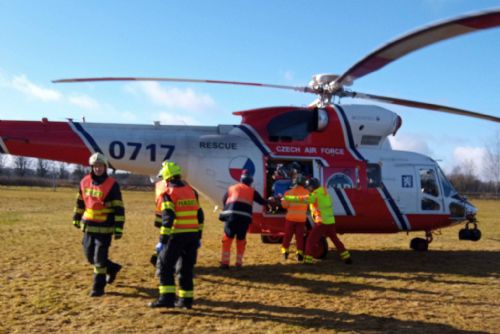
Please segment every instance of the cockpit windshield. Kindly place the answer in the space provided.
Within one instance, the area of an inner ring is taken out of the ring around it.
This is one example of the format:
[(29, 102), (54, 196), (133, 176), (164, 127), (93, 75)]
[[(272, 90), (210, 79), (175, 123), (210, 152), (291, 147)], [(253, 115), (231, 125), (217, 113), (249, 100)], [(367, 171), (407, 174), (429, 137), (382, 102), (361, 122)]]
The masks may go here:
[(441, 182), (443, 188), (444, 196), (446, 197), (450, 197), (458, 193), (450, 182), (447, 178), (444, 173), (439, 166), (437, 166), (438, 176)]

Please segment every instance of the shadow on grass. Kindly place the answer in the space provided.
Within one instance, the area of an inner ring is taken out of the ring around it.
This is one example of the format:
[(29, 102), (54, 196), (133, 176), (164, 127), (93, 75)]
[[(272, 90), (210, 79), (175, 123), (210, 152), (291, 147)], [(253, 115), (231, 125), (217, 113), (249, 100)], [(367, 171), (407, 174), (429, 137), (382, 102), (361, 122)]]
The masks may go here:
[[(500, 252), (496, 251), (437, 251), (419, 252), (399, 250), (371, 250), (369, 251), (350, 251), (355, 264), (348, 266), (344, 264), (338, 259), (336, 252), (329, 251), (327, 259), (310, 266), (306, 266), (290, 261), (286, 264), (275, 264), (253, 265), (245, 266), (244, 271), (268, 268), (270, 273), (276, 270), (295, 271), (322, 274), (341, 274), (346, 273), (352, 276), (374, 276), (374, 273), (383, 273), (383, 279), (392, 277), (384, 273), (395, 274), (394, 278), (401, 279), (400, 274), (424, 274), (425, 281), (425, 274), (441, 274), (474, 277), (500, 277)], [(198, 267), (196, 272), (214, 274), (223, 272), (214, 267)]]
[(158, 288), (148, 288), (140, 286), (127, 285), (123, 284), (120, 284), (116, 286), (122, 290), (122, 288), (131, 290), (135, 290), (131, 292), (115, 291), (107, 291), (106, 294), (128, 298), (133, 298), (150, 299), (158, 297)]
[[(307, 289), (309, 293), (332, 295), (349, 295), (359, 291), (391, 291), (399, 293), (418, 293), (426, 295), (433, 295), (438, 293), (424, 290), (382, 286), (362, 282), (346, 282), (341, 280), (323, 279), (327, 275), (366, 279), (401, 280), (432, 283), (455, 284), (480, 285), (477, 281), (470, 280), (476, 277), (500, 277), (500, 267), (496, 264), (500, 263), (500, 252), (475, 251), (432, 251), (425, 253), (420, 253), (409, 251), (392, 250), (387, 251), (352, 251), (354, 264), (349, 266), (339, 261), (335, 252), (330, 252), (327, 259), (310, 266), (291, 262), (284, 264), (273, 264), (249, 265), (240, 270), (224, 270), (214, 267), (197, 267), (196, 272), (201, 275), (199, 280), (204, 280), (214, 284), (218, 282), (217, 277), (230, 277), (238, 280), (224, 283), (236, 286), (246, 286), (256, 283), (269, 283), (274, 282)], [(443, 277), (443, 275), (454, 275), (455, 277)], [(270, 287), (260, 287), (264, 289), (273, 289)]]
[(192, 317), (214, 317), (224, 319), (245, 320), (281, 323), (293, 326), (341, 331), (387, 333), (385, 332), (422, 333), (486, 333), (479, 331), (470, 331), (460, 330), (445, 324), (406, 320), (401, 320), (389, 317), (374, 316), (365, 314), (352, 314), (344, 312), (337, 312), (314, 308), (305, 308), (270, 305), (253, 302), (239, 302), (217, 301), (202, 299), (198, 299)]

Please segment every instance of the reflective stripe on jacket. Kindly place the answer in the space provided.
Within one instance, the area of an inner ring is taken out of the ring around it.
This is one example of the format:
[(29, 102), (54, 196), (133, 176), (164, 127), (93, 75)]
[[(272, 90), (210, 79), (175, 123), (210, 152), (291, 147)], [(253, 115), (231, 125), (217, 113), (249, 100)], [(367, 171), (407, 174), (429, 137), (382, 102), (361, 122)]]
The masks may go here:
[(88, 175), (84, 177), (80, 183), (82, 198), (85, 204), (85, 210), (83, 214), (83, 219), (87, 221), (99, 223), (106, 222), (108, 218), (108, 214), (114, 212), (113, 208), (106, 205), (104, 201), (113, 186), (116, 182), (113, 178), (107, 177), (105, 181), (97, 186), (93, 184), (91, 175)]
[[(307, 209), (308, 205), (306, 203), (294, 202), (287, 202), (283, 202), (283, 206), (287, 211), (285, 218), (287, 221), (305, 223), (307, 219)], [(285, 196), (299, 196), (301, 197), (308, 196), (308, 191), (302, 186), (298, 185), (293, 188), (285, 192)]]
[(227, 193), (227, 198), (224, 204), (224, 209), (221, 214), (227, 220), (232, 220), (238, 216), (250, 221), (251, 223), (253, 205), (255, 190), (251, 187), (242, 183), (238, 183), (229, 187)]
[(170, 198), (172, 202), (162, 202), (162, 210), (171, 209), (175, 214), (175, 219), (171, 231), (172, 234), (178, 233), (195, 232), (199, 232), (201, 227), (198, 221), (198, 211), (200, 207), (194, 191), (190, 186), (186, 185), (181, 187), (168, 187), (166, 193)]
[(315, 223), (330, 224), (334, 224), (335, 220), (333, 210), (333, 206), (332, 201), (330, 196), (324, 187), (319, 187), (307, 196), (292, 196), (290, 195), (282, 197), (285, 202), (296, 203), (309, 203), (311, 214)]
[(321, 223), (327, 225), (335, 223), (335, 220), (333, 210), (333, 206), (332, 201), (330, 196), (324, 187), (319, 187), (310, 194), (309, 198), (310, 208), (311, 214), (315, 223)]

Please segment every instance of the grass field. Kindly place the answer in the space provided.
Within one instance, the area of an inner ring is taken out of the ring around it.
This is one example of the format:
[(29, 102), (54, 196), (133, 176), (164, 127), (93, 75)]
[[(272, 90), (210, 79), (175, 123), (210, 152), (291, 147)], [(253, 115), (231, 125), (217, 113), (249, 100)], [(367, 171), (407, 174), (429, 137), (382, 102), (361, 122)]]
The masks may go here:
[(337, 259), (335, 252), (331, 251), (327, 259), (311, 267), (280, 259), (278, 245), (261, 244), (259, 235), (250, 235), (245, 266), (241, 271), (220, 271), (218, 267), (222, 226), (207, 201), (203, 202), (207, 218), (206, 229), (196, 269), (195, 289), (196, 307), (191, 311), (150, 309), (145, 305), (156, 297), (158, 282), (148, 261), (157, 240), (157, 230), (152, 226), (153, 192), (124, 192), (127, 219), (123, 239), (112, 243), (111, 258), (123, 264), (124, 268), (113, 285), (107, 287), (107, 294), (103, 298), (93, 299), (87, 296), (91, 285), (92, 267), (85, 261), (81, 248), (81, 233), (70, 224), (75, 193), (73, 189), (58, 189), (55, 193), (49, 189), (0, 187), (0, 333), (73, 333), (160, 333), (173, 332), (200, 333), (212, 332), (231, 333), (316, 333), (469, 333), (500, 332), (500, 201), (473, 201), (478, 208), (483, 239), (479, 242), (459, 241), (457, 236), (460, 226), (446, 229), (436, 236), (427, 253), (409, 251), (409, 240), (415, 235), (341, 235), (354, 260), (353, 266), (346, 266)]

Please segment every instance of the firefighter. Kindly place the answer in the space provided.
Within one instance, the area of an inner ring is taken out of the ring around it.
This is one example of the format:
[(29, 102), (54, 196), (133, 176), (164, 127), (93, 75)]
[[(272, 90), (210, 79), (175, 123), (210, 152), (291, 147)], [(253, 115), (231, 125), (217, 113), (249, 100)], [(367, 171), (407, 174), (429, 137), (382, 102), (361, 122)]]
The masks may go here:
[(253, 178), (245, 169), (240, 178), (240, 182), (229, 187), (223, 198), (224, 209), (218, 218), (225, 223), (224, 228), (224, 234), (222, 240), (222, 248), (220, 266), (221, 269), (229, 269), (231, 246), (236, 235), (236, 268), (241, 268), (243, 263), (243, 258), (246, 246), (246, 236), (249, 226), (252, 222), (253, 201), (265, 206), (269, 203), (257, 191), (252, 188)]
[[(203, 212), (199, 205), (197, 192), (181, 179), (181, 169), (175, 162), (164, 162), (161, 171), (163, 179), (166, 183), (166, 189), (162, 196), (162, 225), (160, 229), (160, 241), (157, 247), (159, 254), (158, 266), (160, 279), (159, 298), (148, 305), (153, 308), (162, 307), (170, 308), (177, 307), (191, 309), (193, 302), (193, 270), (202, 233), (204, 218)], [(178, 297), (176, 302), (175, 269), (175, 265), (181, 258), (179, 272), (179, 288), (177, 292)]]
[(312, 253), (315, 246), (323, 236), (330, 238), (336, 247), (342, 261), (347, 264), (351, 264), (352, 260), (349, 253), (336, 234), (335, 221), (333, 210), (333, 204), (330, 196), (325, 188), (321, 186), (319, 180), (315, 178), (311, 178), (306, 181), (305, 186), (309, 192), (309, 196), (285, 196), (282, 200), (292, 202), (302, 202), (309, 203), (309, 205), (314, 225), (308, 236), (306, 244), (306, 249), (304, 259), (304, 264), (311, 264), (313, 261)]
[[(289, 248), (291, 239), (295, 234), (296, 246), (297, 247), (296, 254), (296, 259), (301, 262), (304, 260), (304, 240), (305, 224), (307, 220), (307, 203), (295, 203), (284, 201), (283, 206), (287, 211), (285, 218), (285, 232), (280, 250), (285, 260), (289, 258)], [(293, 188), (285, 192), (285, 196), (308, 196), (308, 191), (303, 187), (306, 181), (304, 176), (300, 174), (296, 174)]]
[[(161, 169), (157, 177), (161, 179), (155, 183), (155, 215), (154, 226), (159, 229), (161, 228), (162, 224), (162, 209), (163, 195), (167, 190), (167, 181), (163, 180), (161, 174), (162, 170)], [(150, 258), (150, 262), (153, 266), (157, 267), (158, 252), (159, 246)], [(162, 165), (164, 164), (169, 163), (165, 161)]]
[[(163, 194), (167, 191), (168, 185), (167, 181), (163, 179), (162, 172), (163, 166), (169, 163), (167, 160), (162, 163), (162, 168), (157, 176), (160, 180), (155, 183), (155, 215), (154, 226), (159, 229), (161, 228), (162, 224), (162, 212)], [(158, 256), (159, 252), (162, 248), (161, 243), (157, 243), (154, 253), (150, 256), (150, 262), (158, 271), (157, 264)], [(180, 257), (176, 265), (176, 275), (179, 271), (181, 258)], [(186, 181), (183, 182), (186, 183)]]
[(108, 256), (109, 249), (113, 234), (116, 241), (122, 237), (124, 222), (124, 208), (120, 188), (117, 181), (107, 175), (108, 160), (102, 153), (96, 153), (90, 156), (89, 161), (92, 171), (81, 180), (73, 218), (73, 225), (84, 232), (83, 243), (83, 248), (86, 258), (94, 267), (94, 281), (92, 290), (90, 294), (91, 297), (98, 297), (103, 295), (106, 284), (111, 284), (115, 279), (122, 266), (110, 260)]

